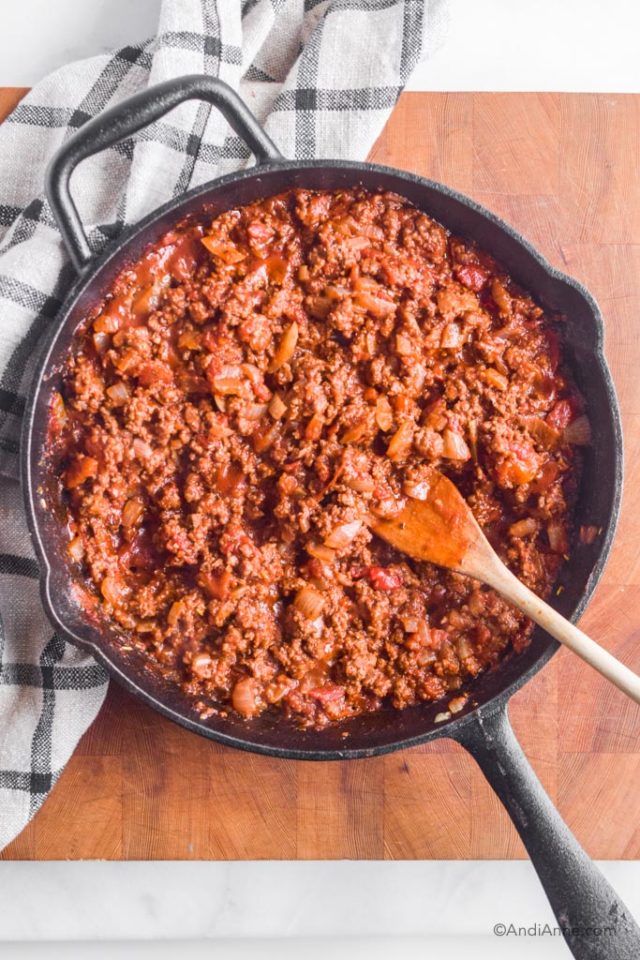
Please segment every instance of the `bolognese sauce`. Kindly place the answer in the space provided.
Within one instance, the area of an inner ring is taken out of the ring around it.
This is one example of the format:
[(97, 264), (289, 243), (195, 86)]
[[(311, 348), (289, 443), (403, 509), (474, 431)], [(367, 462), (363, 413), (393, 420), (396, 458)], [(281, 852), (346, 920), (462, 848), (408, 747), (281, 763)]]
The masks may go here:
[(581, 445), (589, 442), (589, 424), (562, 355), (562, 320), (545, 312), (490, 256), (455, 236), (399, 195), (357, 189), (334, 192), (295, 190), (213, 216), (204, 214), (172, 229), (118, 276), (109, 293), (80, 324), (52, 405), (49, 428), (51, 468), (70, 533), (69, 562), (125, 645), (143, 653), (151, 667), (183, 690), (201, 716), (233, 711), (246, 719), (276, 709), (301, 725), (318, 727), (391, 704), (398, 709), (447, 696), (460, 704), (471, 679), (528, 644), (532, 623), (492, 590), (470, 579), (400, 555), (370, 532), (367, 517), (392, 517), (411, 499), (428, 497), (428, 471), (435, 466), (456, 483), (495, 549), (516, 575), (541, 596), (547, 596), (569, 551)]

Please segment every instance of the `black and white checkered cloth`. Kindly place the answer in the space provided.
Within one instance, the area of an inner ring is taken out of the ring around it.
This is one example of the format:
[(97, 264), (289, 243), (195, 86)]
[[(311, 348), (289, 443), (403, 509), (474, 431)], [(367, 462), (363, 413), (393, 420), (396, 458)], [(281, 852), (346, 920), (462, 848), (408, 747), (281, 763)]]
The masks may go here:
[[(157, 36), (150, 41), (64, 67), (44, 80), (21, 102), (0, 129), (0, 614), (0, 849), (15, 837), (39, 808), (104, 699), (108, 683), (104, 671), (91, 658), (53, 633), (40, 606), (36, 566), (29, 540), (16, 477), (20, 422), (38, 340), (45, 326), (53, 322), (73, 275), (42, 190), (45, 165), (66, 137), (95, 114), (151, 84), (184, 74), (208, 73), (237, 88), (287, 158), (365, 158), (416, 63), (440, 43), (447, 0), (163, 0)], [(246, 165), (249, 151), (211, 106), (189, 102), (132, 139), (84, 162), (74, 176), (73, 190), (93, 247), (98, 251), (126, 225), (191, 187)]]

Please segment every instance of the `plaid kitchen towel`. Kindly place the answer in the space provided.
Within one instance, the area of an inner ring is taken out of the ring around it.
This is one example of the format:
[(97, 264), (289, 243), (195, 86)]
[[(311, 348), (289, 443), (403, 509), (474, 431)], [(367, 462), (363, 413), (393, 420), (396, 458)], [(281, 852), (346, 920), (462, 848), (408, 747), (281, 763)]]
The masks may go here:
[[(157, 34), (151, 41), (64, 67), (44, 80), (21, 102), (0, 129), (0, 577), (0, 848), (15, 837), (39, 808), (104, 699), (108, 681), (102, 667), (51, 630), (39, 602), (36, 564), (25, 525), (17, 479), (17, 458), (21, 415), (39, 337), (55, 317), (73, 274), (42, 190), (45, 166), (64, 139), (94, 115), (151, 84), (184, 74), (208, 73), (237, 88), (287, 158), (331, 157), (361, 159), (367, 155), (415, 64), (434, 50), (442, 35), (447, 0), (163, 0)], [(160, 203), (198, 184), (248, 164), (248, 150), (212, 107), (189, 102), (132, 139), (84, 162), (73, 177), (73, 191), (95, 251)]]

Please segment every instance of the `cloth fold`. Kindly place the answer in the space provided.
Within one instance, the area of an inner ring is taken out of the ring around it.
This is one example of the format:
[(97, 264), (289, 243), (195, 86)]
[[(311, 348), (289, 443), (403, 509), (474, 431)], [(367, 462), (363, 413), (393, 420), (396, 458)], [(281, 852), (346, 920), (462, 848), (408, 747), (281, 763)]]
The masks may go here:
[[(93, 659), (56, 635), (44, 616), (38, 595), (37, 568), (26, 527), (17, 479), (20, 421), (42, 331), (54, 320), (74, 275), (42, 189), (46, 165), (63, 141), (92, 116), (152, 84), (188, 73), (207, 73), (235, 87), (286, 157), (364, 159), (382, 128), (414, 66), (440, 44), (446, 21), (445, 0), (162, 0), (157, 35), (149, 41), (63, 67), (35, 86), (0, 128), (0, 556), (0, 849), (19, 833), (41, 805), (103, 701), (107, 687), (106, 673)], [(184, 190), (250, 164), (249, 151), (216, 110), (203, 103), (189, 102), (129, 140), (83, 162), (73, 176), (72, 189), (93, 249), (98, 251), (125, 227)]]

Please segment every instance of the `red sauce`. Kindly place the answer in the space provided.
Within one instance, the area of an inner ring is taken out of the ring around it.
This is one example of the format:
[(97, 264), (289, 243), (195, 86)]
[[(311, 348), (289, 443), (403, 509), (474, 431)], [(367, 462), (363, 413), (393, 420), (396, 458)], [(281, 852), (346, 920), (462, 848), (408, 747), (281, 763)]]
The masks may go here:
[(117, 625), (123, 643), (142, 652), (152, 668), (180, 687), (202, 715), (231, 710), (248, 719), (265, 710), (277, 711), (303, 725), (319, 726), (392, 704), (398, 708), (457, 694), (473, 678), (528, 642), (531, 624), (492, 591), (456, 574), (406, 558), (372, 534), (363, 517), (392, 518), (411, 497), (421, 499), (432, 466), (453, 480), (503, 559), (529, 587), (547, 596), (568, 548), (579, 458), (576, 446), (589, 434), (580, 399), (562, 361), (562, 319), (549, 315), (488, 256), (457, 238), (399, 196), (355, 190), (332, 193), (294, 191), (216, 216), (178, 225), (118, 277), (109, 293), (78, 329), (50, 415), (51, 462), (72, 536), (68, 551), (78, 578), (94, 596), (101, 618)]

